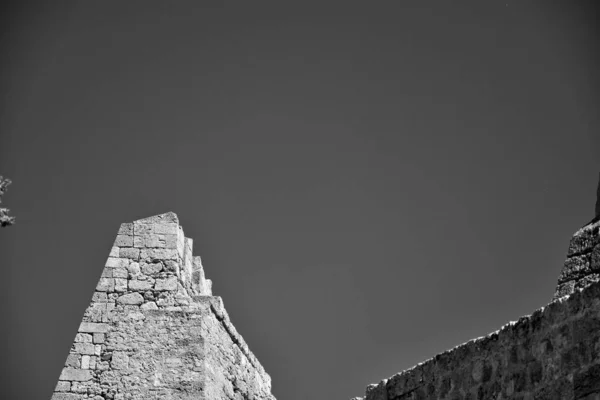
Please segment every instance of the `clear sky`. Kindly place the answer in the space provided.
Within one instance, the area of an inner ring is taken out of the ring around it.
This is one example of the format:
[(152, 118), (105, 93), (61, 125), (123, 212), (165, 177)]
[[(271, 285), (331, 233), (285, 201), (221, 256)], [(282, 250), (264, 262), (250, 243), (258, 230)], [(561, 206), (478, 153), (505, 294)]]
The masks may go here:
[(2, 202), (17, 219), (16, 225), (0, 230), (0, 256), (4, 275), (0, 278), (1, 348), (0, 398), (49, 399), (120, 223), (170, 211), (176, 212), (233, 322), (273, 379), (273, 392), (279, 400), (346, 399), (363, 394), (367, 386), (450, 348), (491, 331), (550, 302), (571, 234), (593, 217), (600, 158), (598, 11), (591, 3), (534, 1), (342, 2), (247, 2), (64, 2), (23, 3), (4, 9), (0, 29), (0, 174), (13, 180)]

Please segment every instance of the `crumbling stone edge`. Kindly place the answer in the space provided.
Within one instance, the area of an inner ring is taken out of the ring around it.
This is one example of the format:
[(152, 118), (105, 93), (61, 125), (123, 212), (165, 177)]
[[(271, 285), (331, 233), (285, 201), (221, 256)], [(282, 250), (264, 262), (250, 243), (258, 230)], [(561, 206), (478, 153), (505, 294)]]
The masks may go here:
[[(366, 388), (364, 397), (355, 397), (350, 400), (393, 400), (403, 398), (412, 392), (420, 389), (431, 381), (425, 376), (429, 371), (433, 371), (438, 364), (446, 366), (451, 357), (459, 359), (464, 355), (478, 353), (500, 340), (514, 341), (515, 346), (519, 344), (517, 338), (528, 338), (534, 331), (539, 329), (542, 324), (555, 326), (560, 323), (562, 318), (582, 313), (593, 307), (595, 311), (600, 308), (600, 282), (595, 282), (586, 287), (577, 289), (572, 294), (555, 299), (547, 305), (536, 310), (532, 314), (520, 317), (517, 321), (510, 321), (499, 329), (484, 336), (470, 340), (434, 356), (375, 384), (370, 384)], [(408, 388), (399, 393), (399, 387)], [(390, 396), (394, 391), (396, 395)]]

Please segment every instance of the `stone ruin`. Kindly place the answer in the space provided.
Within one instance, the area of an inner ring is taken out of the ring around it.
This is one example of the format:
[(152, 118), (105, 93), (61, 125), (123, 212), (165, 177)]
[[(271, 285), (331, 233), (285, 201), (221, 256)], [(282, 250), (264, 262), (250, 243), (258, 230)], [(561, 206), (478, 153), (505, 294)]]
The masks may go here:
[(107, 400), (194, 399), (273, 400), (270, 378), (231, 322), (220, 297), (212, 295), (210, 280), (205, 278), (200, 256), (193, 256), (193, 241), (185, 236), (175, 213), (167, 213), (121, 225), (89, 305), (86, 310), (52, 396), (52, 400)]
[(569, 243), (566, 260), (560, 274), (552, 302), (529, 315), (508, 323), (495, 332), (483, 337), (477, 338), (451, 349), (376, 384), (368, 385), (364, 397), (357, 397), (352, 400), (453, 400), (457, 399), (474, 400), (501, 399), (530, 400), (600, 400), (600, 185), (599, 181), (595, 214), (595, 218), (576, 232)]
[[(175, 213), (168, 213), (121, 225), (89, 306), (85, 312), (51, 400), (146, 400), (150, 399), (273, 400), (270, 378), (230, 321), (221, 298), (212, 295), (211, 281), (205, 278), (200, 258), (192, 255), (193, 241), (186, 238)], [(600, 400), (600, 182), (595, 218), (576, 232), (570, 241), (565, 262), (551, 303), (502, 327), (497, 331), (455, 347), (378, 383), (367, 386), (365, 395), (352, 400), (473, 400), (496, 399), (535, 400), (555, 399)]]

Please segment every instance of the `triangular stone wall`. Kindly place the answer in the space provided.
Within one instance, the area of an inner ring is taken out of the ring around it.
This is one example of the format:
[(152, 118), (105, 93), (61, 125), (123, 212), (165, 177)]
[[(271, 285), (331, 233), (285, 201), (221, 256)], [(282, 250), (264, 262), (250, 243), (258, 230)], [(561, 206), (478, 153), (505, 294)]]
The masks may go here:
[(220, 297), (211, 295), (211, 280), (205, 279), (200, 257), (193, 257), (193, 241), (185, 236), (175, 213), (167, 213), (121, 225), (90, 303), (85, 312), (55, 389), (51, 400), (78, 400), (83, 399), (106, 400), (192, 399), (273, 400), (270, 378), (231, 323)]

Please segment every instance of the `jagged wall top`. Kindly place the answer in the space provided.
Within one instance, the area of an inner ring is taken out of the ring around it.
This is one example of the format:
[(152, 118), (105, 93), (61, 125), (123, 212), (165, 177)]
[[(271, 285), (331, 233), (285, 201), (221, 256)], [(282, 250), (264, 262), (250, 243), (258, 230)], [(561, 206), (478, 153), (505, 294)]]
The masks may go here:
[(118, 234), (113, 246), (107, 265), (113, 262), (118, 262), (117, 258), (127, 258), (140, 263), (153, 264), (163, 263), (170, 270), (175, 271), (178, 283), (182, 286), (189, 295), (212, 295), (212, 282), (205, 278), (200, 256), (193, 256), (193, 239), (186, 238), (177, 216), (173, 211), (129, 222), (121, 224)]

